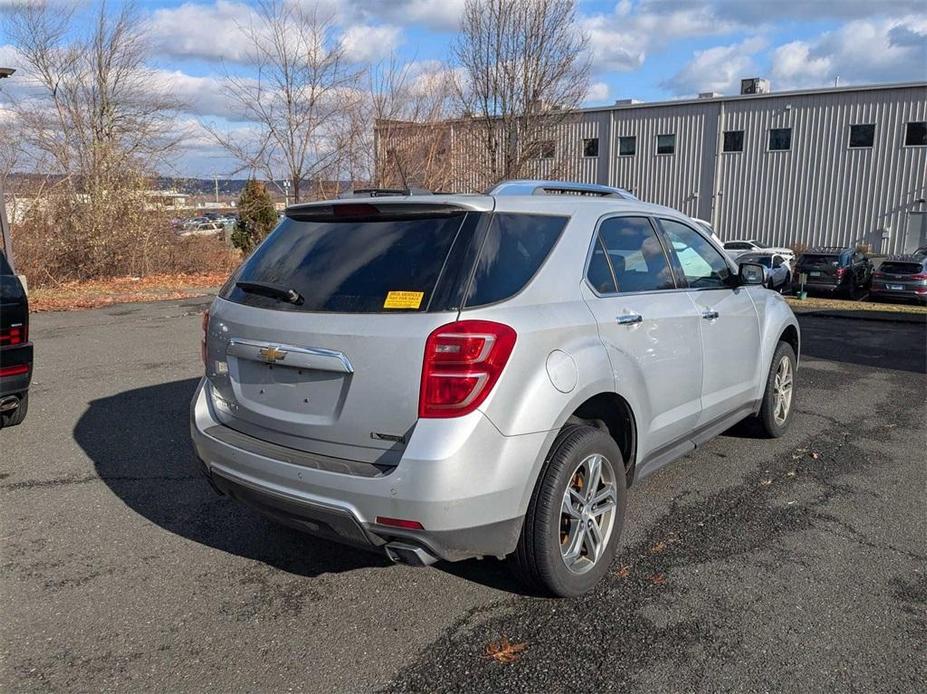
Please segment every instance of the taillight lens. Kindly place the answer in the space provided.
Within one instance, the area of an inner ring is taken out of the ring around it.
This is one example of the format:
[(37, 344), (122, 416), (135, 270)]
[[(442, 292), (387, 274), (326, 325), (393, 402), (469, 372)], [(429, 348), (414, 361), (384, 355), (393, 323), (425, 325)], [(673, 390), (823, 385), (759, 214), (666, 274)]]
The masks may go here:
[(25, 343), (28, 339), (28, 330), (26, 325), (18, 325), (0, 330), (0, 346), (10, 346)]
[(517, 333), (508, 325), (482, 320), (465, 320), (442, 326), (431, 333), (426, 342), (420, 391), (419, 416), (423, 418), (444, 418), (462, 416), (475, 410), (488, 396), (502, 372), (513, 350)]
[(880, 279), (884, 277), (884, 273), (876, 271), (872, 275), (872, 277), (876, 279)]
[(846, 269), (842, 267), (838, 267), (835, 272), (835, 275), (838, 280), (842, 278), (844, 276)]
[(923, 272), (925, 273), (918, 273), (911, 276), (910, 279), (917, 281), (920, 281), (927, 280), (927, 272)]
[(202, 330), (201, 341), (201, 359), (205, 368), (207, 359), (207, 340), (209, 316), (209, 312), (208, 309), (202, 313), (202, 321), (201, 326)]

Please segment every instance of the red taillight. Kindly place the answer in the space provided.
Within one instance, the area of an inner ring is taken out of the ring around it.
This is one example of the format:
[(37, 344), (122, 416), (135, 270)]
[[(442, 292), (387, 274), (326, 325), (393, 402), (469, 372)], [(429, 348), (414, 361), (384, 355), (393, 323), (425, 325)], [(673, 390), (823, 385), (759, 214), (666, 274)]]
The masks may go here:
[(872, 274), (873, 279), (880, 279), (884, 277), (884, 273), (880, 272), (877, 271)]
[(0, 346), (10, 346), (25, 343), (28, 338), (28, 329), (26, 325), (18, 325), (0, 330)]
[(0, 377), (13, 376), (27, 374), (31, 368), (26, 363), (13, 366), (0, 368)]
[(911, 276), (910, 275), (910, 279), (918, 281), (922, 281), (927, 280), (927, 272), (923, 272), (925, 273), (918, 273)]
[(842, 279), (845, 273), (846, 269), (847, 268), (840, 267), (835, 270), (835, 275), (838, 280)]
[(420, 522), (412, 520), (398, 519), (395, 518), (376, 516), (376, 524), (415, 530), (424, 530), (423, 526)]
[(516, 339), (516, 332), (508, 325), (482, 320), (465, 320), (442, 326), (431, 333), (426, 342), (420, 391), (419, 416), (423, 418), (444, 418), (462, 416), (475, 410), (490, 393), (512, 353)]
[(208, 332), (209, 313), (208, 309), (202, 313), (202, 321), (201, 325), (202, 329), (201, 346), (201, 359), (204, 366), (206, 366), (207, 358), (207, 344), (206, 340)]

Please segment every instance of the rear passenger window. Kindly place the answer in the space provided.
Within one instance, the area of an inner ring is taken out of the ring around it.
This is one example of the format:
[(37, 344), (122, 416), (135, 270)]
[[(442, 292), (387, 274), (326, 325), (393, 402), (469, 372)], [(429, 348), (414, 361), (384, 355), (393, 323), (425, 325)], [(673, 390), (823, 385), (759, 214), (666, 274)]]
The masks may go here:
[(675, 288), (672, 272), (661, 244), (649, 220), (642, 217), (613, 217), (601, 223), (587, 274), (588, 281), (600, 293), (649, 291)]
[(541, 266), (560, 236), (568, 221), (568, 217), (507, 213), (495, 213), (480, 254), (472, 281), (465, 296), (464, 307), (469, 308), (494, 303), (508, 298), (521, 291)]
[(687, 282), (690, 288), (725, 288), (732, 273), (729, 266), (720, 253), (699, 233), (685, 225), (672, 220), (661, 219), (660, 222), (671, 244)]

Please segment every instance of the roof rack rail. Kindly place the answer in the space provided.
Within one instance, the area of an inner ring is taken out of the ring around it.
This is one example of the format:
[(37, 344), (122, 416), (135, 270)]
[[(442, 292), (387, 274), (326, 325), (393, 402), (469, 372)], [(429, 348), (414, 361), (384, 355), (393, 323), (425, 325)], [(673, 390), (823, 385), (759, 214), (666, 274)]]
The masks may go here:
[(636, 196), (624, 189), (602, 185), (548, 180), (510, 180), (500, 182), (487, 192), (488, 195), (505, 196), (534, 195), (568, 195), (617, 198), (629, 200), (637, 200)]
[(411, 187), (407, 188), (357, 188), (339, 195), (339, 199), (367, 197), (373, 198), (378, 197), (405, 196), (416, 195), (432, 195), (432, 192), (423, 188)]

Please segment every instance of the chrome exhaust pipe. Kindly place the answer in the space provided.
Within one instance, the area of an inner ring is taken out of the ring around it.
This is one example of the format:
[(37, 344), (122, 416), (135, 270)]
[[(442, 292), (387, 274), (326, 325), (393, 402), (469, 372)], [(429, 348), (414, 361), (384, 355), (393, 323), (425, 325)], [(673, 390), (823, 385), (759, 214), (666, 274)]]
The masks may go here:
[(428, 566), (438, 561), (438, 557), (433, 555), (423, 548), (413, 545), (401, 542), (390, 542), (385, 547), (386, 554), (392, 562), (406, 564), (412, 566)]
[(0, 399), (0, 413), (10, 412), (17, 409), (20, 404), (20, 399), (15, 396), (7, 396)]

